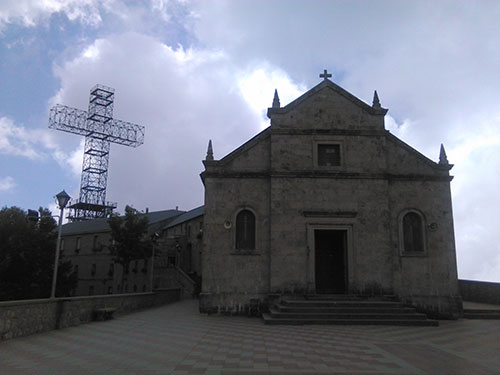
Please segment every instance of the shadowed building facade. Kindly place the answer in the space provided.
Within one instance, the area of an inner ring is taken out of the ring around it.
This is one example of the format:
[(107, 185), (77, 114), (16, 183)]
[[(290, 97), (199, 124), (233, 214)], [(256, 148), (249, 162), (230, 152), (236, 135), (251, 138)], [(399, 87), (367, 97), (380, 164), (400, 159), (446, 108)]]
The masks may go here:
[[(78, 277), (78, 283), (73, 295), (77, 296), (145, 292), (151, 290), (151, 258), (143, 259), (134, 259), (124, 270), (122, 265), (115, 262), (115, 256), (110, 253), (110, 246), (112, 242), (111, 233), (107, 218), (97, 218), (99, 219), (71, 222), (62, 226), (62, 236), (61, 249), (65, 259), (70, 260)], [(174, 209), (141, 214), (148, 218), (148, 237), (156, 233), (161, 234), (165, 226), (185, 212)], [(162, 249), (165, 241), (161, 237), (156, 246), (157, 263), (161, 262)], [(156, 278), (160, 277), (160, 271), (156, 264), (154, 274)]]
[(205, 210), (203, 230), (202, 272), (203, 278), (199, 309), (203, 312), (236, 312), (245, 310), (251, 300), (259, 299), (264, 305), (277, 295), (294, 294), (392, 294), (427, 311), (443, 317), (457, 317), (461, 312), (461, 301), (459, 297), (449, 172), (451, 166), (442, 147), (439, 162), (432, 161), (385, 130), (384, 119), (387, 109), (382, 108), (376, 92), (371, 106), (358, 99), (331, 81), (325, 70), (322, 82), (286, 106), (281, 108), (276, 91), (272, 107), (267, 111), (272, 125), (220, 160), (214, 160), (211, 141), (205, 162), (205, 170), (201, 175), (205, 188)]

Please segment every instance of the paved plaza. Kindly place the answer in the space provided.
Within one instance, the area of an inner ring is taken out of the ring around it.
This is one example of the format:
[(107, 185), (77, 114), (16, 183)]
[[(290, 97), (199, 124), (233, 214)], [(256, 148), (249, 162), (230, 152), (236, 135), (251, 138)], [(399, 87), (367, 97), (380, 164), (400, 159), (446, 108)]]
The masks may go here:
[(500, 320), (475, 320), (441, 321), (440, 327), (353, 326), (266, 326), (257, 318), (200, 315), (197, 311), (197, 301), (187, 300), (169, 305), (119, 317), (109, 321), (92, 323), (17, 339), (0, 342), (0, 374), (193, 374), (454, 374), (480, 375), (487, 374), (500, 374)]

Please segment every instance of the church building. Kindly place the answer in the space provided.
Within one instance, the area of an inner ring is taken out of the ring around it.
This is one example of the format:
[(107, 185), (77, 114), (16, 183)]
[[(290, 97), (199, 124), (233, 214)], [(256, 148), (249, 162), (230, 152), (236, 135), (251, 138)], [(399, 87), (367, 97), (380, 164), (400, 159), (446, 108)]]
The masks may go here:
[(459, 296), (449, 172), (452, 167), (442, 146), (438, 163), (429, 159), (387, 131), (383, 125), (387, 109), (382, 108), (376, 91), (372, 105), (368, 105), (328, 79), (331, 75), (324, 71), (322, 82), (286, 106), (281, 108), (277, 92), (268, 113), (270, 126), (220, 160), (214, 160), (211, 141), (204, 164), (205, 169), (201, 175), (205, 188), (205, 201), (203, 231), (201, 312), (243, 312), (253, 300), (264, 306), (280, 296), (320, 294), (390, 295), (437, 316), (455, 318), (461, 314), (462, 304)]

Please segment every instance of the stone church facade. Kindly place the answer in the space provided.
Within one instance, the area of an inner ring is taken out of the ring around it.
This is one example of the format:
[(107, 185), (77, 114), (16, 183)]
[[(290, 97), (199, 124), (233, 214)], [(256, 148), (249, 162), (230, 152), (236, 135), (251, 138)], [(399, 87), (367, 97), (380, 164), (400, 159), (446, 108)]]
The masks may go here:
[(459, 298), (449, 171), (451, 167), (442, 148), (439, 162), (432, 161), (384, 129), (384, 119), (387, 109), (382, 108), (376, 92), (371, 106), (355, 97), (328, 79), (326, 70), (322, 82), (286, 106), (281, 108), (276, 91), (272, 107), (268, 109), (269, 127), (220, 160), (214, 160), (210, 142), (205, 164), (205, 170), (201, 175), (205, 188), (205, 210), (203, 232), (201, 312), (240, 312), (257, 300), (264, 306), (282, 294), (340, 294), (395, 295), (401, 299), (437, 316), (455, 318), (461, 314), (461, 302)]

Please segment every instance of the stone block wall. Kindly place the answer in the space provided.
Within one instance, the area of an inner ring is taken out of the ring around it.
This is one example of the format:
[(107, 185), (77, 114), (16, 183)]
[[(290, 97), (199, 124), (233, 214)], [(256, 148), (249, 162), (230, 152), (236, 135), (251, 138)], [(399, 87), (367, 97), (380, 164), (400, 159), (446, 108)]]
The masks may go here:
[(95, 310), (102, 307), (116, 308), (115, 315), (120, 315), (177, 301), (180, 299), (180, 288), (157, 290), (153, 293), (143, 293), (112, 295), (29, 300), (0, 302), (0, 341), (66, 327), (75, 326), (92, 321)]

